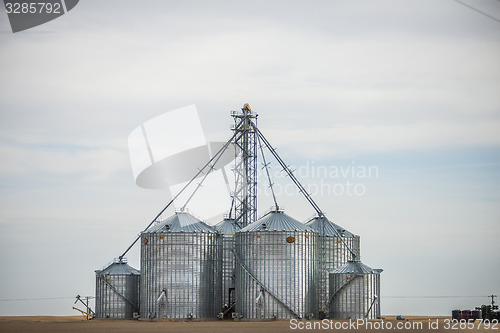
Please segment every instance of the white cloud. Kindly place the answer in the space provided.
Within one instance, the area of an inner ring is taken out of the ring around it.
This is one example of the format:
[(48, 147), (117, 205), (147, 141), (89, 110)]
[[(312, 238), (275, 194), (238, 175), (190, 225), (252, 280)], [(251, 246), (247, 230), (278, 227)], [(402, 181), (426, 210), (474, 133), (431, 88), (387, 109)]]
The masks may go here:
[(424, 122), (410, 124), (380, 125), (371, 126), (350, 124), (333, 126), (329, 128), (320, 127), (316, 128), (312, 127), (282, 130), (274, 129), (268, 133), (264, 132), (274, 146), (285, 148), (297, 155), (312, 158), (325, 158), (335, 156), (350, 156), (357, 153), (378, 152), (392, 152), (412, 150), (420, 150), (463, 147), (490, 146), (500, 146), (500, 138), (497, 134), (500, 130), (500, 120), (490, 122), (462, 123)]
[(80, 150), (74, 147), (67, 147), (63, 149), (13, 145), (8, 145), (4, 143), (0, 145), (0, 155), (2, 159), (0, 166), (0, 174), (4, 177), (22, 177), (31, 178), (33, 177), (42, 179), (46, 176), (56, 176), (61, 179), (68, 177), (78, 177), (82, 179), (105, 179), (113, 176), (118, 172), (129, 168), (128, 158), (126, 152), (105, 148), (84, 149)]

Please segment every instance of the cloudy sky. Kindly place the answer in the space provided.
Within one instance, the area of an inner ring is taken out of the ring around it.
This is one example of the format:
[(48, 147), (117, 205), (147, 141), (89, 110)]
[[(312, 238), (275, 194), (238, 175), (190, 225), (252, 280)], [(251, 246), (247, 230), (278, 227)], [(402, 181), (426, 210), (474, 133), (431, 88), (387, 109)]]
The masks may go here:
[[(248, 102), (259, 115), (259, 127), (289, 164), (303, 172), (303, 182), (316, 192), (315, 199), (331, 219), (361, 237), (362, 262), (374, 268), (382, 268), (382, 314), (449, 314), (453, 308), (470, 308), (488, 302), (487, 297), (417, 298), (412, 296), (483, 296), (500, 293), (500, 189), (500, 2), (496, 0), (454, 0), (296, 1), (162, 1), (88, 0), (80, 2), (71, 12), (51, 22), (13, 35), (5, 11), (0, 13), (0, 281), (0, 315), (74, 315), (72, 296), (94, 294), (95, 271), (120, 255), (170, 198), (169, 191), (141, 189), (135, 185), (128, 154), (127, 139), (131, 131), (142, 123), (164, 112), (192, 104), (197, 106), (207, 139), (223, 141), (231, 136), (229, 112)], [(303, 222), (314, 213), (304, 199), (292, 193), (282, 193), (278, 200), (288, 213)], [(372, 166), (373, 174), (336, 174), (334, 170), (362, 169)], [(131, 264), (139, 269), (138, 247), (128, 255)], [(358, 194), (347, 194), (347, 182), (357, 186)], [(264, 197), (259, 204), (263, 210), (270, 204)], [(287, 180), (276, 177), (283, 190)], [(329, 174), (314, 174), (326, 169)]]

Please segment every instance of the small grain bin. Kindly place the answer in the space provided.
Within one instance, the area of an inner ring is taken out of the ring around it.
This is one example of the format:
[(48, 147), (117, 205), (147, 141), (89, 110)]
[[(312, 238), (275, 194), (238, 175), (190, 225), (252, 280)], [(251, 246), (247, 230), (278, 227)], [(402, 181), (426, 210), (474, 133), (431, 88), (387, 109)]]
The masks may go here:
[(380, 277), (381, 269), (373, 269), (363, 264), (357, 260), (349, 261), (344, 265), (334, 270), (330, 270), (329, 277), (330, 299), (330, 307), (329, 311), (331, 319), (376, 319), (380, 317)]
[(118, 319), (133, 318), (134, 314), (139, 312), (139, 288), (140, 272), (127, 264), (123, 258), (122, 260), (116, 260), (105, 268), (101, 270), (96, 271), (96, 293), (95, 308), (96, 318), (105, 318)]

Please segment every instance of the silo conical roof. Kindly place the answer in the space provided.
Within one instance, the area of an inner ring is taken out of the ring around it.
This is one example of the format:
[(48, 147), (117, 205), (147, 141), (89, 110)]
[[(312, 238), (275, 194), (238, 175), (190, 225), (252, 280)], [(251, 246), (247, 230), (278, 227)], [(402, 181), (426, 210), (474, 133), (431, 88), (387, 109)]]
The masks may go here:
[(96, 271), (96, 274), (103, 275), (140, 275), (140, 271), (130, 266), (125, 262), (121, 261), (115, 261), (105, 268), (101, 270)]
[(263, 217), (257, 221), (247, 226), (241, 230), (241, 232), (264, 231), (305, 231), (314, 232), (313, 229), (298, 221), (283, 212), (283, 211), (276, 210), (270, 212)]
[(323, 236), (332, 236), (330, 237), (338, 236), (335, 230), (337, 230), (338, 234), (344, 237), (355, 237), (357, 236), (342, 227), (334, 223), (323, 216), (324, 217), (315, 217), (305, 224), (318, 232)]
[(236, 226), (235, 219), (230, 218), (226, 218), (214, 226), (216, 230), (224, 236), (229, 237), (233, 236), (236, 232), (240, 230), (240, 229), (237, 224)]
[(378, 274), (382, 272), (382, 269), (373, 269), (359, 261), (348, 261), (347, 263), (333, 270), (330, 270), (330, 273), (335, 273), (340, 274), (345, 273), (366, 274)]
[(210, 233), (214, 233), (217, 231), (200, 220), (190, 214), (186, 212), (177, 212), (172, 216), (165, 220), (151, 226), (146, 232), (195, 232)]

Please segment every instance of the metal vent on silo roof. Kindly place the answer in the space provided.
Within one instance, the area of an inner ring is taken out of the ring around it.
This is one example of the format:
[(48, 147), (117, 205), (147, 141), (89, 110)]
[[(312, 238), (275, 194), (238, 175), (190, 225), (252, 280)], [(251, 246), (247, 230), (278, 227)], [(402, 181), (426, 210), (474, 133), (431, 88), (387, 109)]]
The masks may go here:
[(192, 232), (213, 233), (217, 231), (214, 228), (208, 225), (187, 212), (176, 212), (175, 214), (165, 220), (151, 226), (146, 232), (150, 233), (155, 232)]
[(240, 232), (267, 231), (291, 231), (295, 232), (300, 231), (305, 231), (314, 232), (314, 230), (295, 219), (286, 214), (282, 211), (274, 210), (265, 215), (257, 221), (240, 230)]
[(332, 273), (343, 273), (364, 274), (379, 274), (384, 270), (380, 269), (373, 269), (357, 260), (353, 261), (349, 261), (345, 264), (342, 266), (330, 271)]
[(355, 237), (357, 236), (342, 227), (334, 223), (325, 217), (315, 217), (306, 223), (307, 227), (308, 226), (319, 232), (321, 235), (333, 237), (337, 236), (337, 232), (345, 237)]
[(235, 219), (229, 218), (224, 218), (224, 219), (213, 227), (221, 234), (225, 237), (230, 237), (234, 236), (235, 233), (240, 230), (240, 227), (235, 223)]
[(140, 271), (134, 268), (127, 264), (125, 260), (120, 261), (116, 260), (114, 262), (110, 264), (105, 268), (101, 270), (96, 271), (96, 274), (103, 275), (111, 274), (116, 275), (140, 275)]

